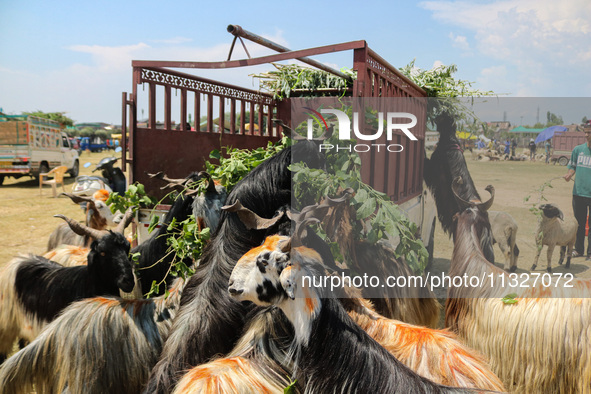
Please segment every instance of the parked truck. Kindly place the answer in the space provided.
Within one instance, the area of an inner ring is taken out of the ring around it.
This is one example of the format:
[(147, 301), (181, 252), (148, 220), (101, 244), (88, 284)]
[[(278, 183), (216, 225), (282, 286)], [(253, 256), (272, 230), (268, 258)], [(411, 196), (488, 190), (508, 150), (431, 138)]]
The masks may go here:
[(572, 132), (565, 132), (561, 134), (555, 135), (553, 138), (553, 152), (551, 158), (552, 161), (564, 166), (568, 164), (574, 147), (581, 144), (586, 142), (585, 134), (582, 132), (574, 131)]
[(63, 132), (58, 122), (33, 116), (19, 115), (1, 115), (0, 120), (0, 186), (6, 177), (10, 176), (16, 178), (24, 176), (38, 177), (40, 173), (48, 172), (52, 168), (63, 165), (68, 167), (68, 173), (73, 177), (77, 176), (79, 171), (79, 160), (77, 151), (73, 149), (67, 134)]
[(108, 145), (101, 137), (97, 136), (93, 136), (89, 137), (85, 137), (81, 138), (80, 143), (80, 149), (83, 151), (88, 150), (92, 152), (100, 152), (104, 150), (108, 149)]

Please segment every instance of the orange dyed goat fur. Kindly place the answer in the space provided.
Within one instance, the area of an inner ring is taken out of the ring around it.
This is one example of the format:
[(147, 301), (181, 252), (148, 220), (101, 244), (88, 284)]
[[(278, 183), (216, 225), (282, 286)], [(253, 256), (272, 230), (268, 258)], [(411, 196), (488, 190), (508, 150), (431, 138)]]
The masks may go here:
[(178, 383), (173, 393), (174, 394), (213, 393), (225, 393), (229, 394), (238, 393), (250, 393), (254, 394), (273, 393), (283, 393), (285, 388), (289, 383), (287, 380), (281, 383), (270, 380), (264, 377), (257, 368), (255, 360), (248, 359), (241, 357), (230, 357), (216, 360), (191, 369)]
[(374, 339), (400, 361), (418, 374), (440, 384), (457, 387), (463, 387), (485, 389), (499, 391), (504, 391), (504, 387), (500, 379), (493, 373), (485, 359), (476, 351), (469, 348), (461, 343), (454, 334), (446, 330), (439, 330), (413, 325), (383, 317), (372, 310), (372, 306), (368, 301), (361, 299), (349, 299), (344, 301), (344, 305), (352, 319)]

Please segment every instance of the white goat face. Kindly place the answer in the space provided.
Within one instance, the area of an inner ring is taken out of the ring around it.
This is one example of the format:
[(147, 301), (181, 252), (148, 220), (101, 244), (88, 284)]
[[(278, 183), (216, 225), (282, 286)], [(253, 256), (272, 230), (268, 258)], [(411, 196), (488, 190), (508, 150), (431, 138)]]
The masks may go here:
[(237, 263), (230, 277), (229, 286), (230, 295), (241, 301), (251, 301), (258, 305), (264, 305), (264, 306), (276, 304), (285, 298), (286, 293), (283, 289), (280, 279), (280, 275), (282, 271), (289, 263), (289, 253), (281, 251), (281, 246), (288, 242), (289, 238), (281, 236), (271, 236), (266, 239), (263, 245), (253, 249), (244, 255)]
[(113, 227), (117, 225), (121, 221), (123, 214), (119, 211), (115, 214), (112, 213), (108, 205), (104, 202), (100, 200), (95, 200), (94, 203), (96, 209), (101, 216), (106, 219), (108, 227)]

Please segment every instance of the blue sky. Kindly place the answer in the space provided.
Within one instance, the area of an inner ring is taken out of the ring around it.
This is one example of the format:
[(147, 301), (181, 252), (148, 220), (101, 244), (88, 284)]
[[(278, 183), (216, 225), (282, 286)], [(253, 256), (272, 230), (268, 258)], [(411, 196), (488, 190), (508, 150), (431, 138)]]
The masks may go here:
[[(18, 114), (24, 111), (63, 111), (77, 122), (98, 121), (121, 124), (121, 92), (132, 90), (131, 60), (172, 60), (217, 61), (226, 59), (232, 39), (225, 26), (235, 24), (293, 49), (300, 49), (362, 39), (366, 40), (371, 48), (395, 66), (400, 67), (415, 59), (418, 67), (428, 69), (438, 64), (456, 64), (459, 70), (455, 77), (474, 82), (474, 87), (518, 97), (591, 97), (591, 4), (590, 0), (434, 1), (353, 1), (327, 2), (314, 1), (282, 2), (251, 1), (247, 2), (157, 1), (31, 1), (0, 0), (0, 107), (4, 112)], [(198, 72), (203, 76), (254, 88), (259, 85), (248, 74), (270, 69), (270, 65), (240, 70)], [(340, 68), (353, 66), (350, 53), (316, 57), (321, 61)], [(270, 50), (246, 42), (252, 56), (271, 54)], [(246, 57), (238, 46), (232, 59)]]

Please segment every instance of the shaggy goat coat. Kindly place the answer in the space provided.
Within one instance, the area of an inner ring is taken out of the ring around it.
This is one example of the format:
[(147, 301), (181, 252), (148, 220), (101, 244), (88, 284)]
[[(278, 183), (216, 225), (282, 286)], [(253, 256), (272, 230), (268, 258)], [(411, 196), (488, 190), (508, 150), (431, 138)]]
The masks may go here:
[(106, 393), (137, 394), (146, 382), (151, 369), (156, 363), (179, 303), (184, 281), (179, 279), (173, 286), (168, 297), (159, 297), (152, 300), (124, 300), (116, 298), (97, 297), (76, 302), (66, 308), (60, 316), (47, 326), (33, 342), (9, 358), (0, 368), (0, 394), (27, 394), (34, 390), (44, 393), (59, 393), (102, 394)]
[[(481, 287), (468, 287), (450, 288), (446, 309), (446, 326), (451, 327), (467, 345), (481, 352), (490, 359), (492, 369), (501, 379), (510, 392), (521, 393), (591, 393), (591, 354), (589, 345), (591, 338), (591, 280), (574, 279), (572, 283), (574, 287), (568, 290), (562, 287), (544, 287), (538, 282), (535, 287), (531, 279), (527, 284), (530, 288), (515, 287), (508, 289), (498, 286), (501, 277), (505, 278), (505, 283), (510, 283), (510, 276), (486, 260), (480, 248), (480, 238), (483, 232), (491, 231), (486, 213), (470, 207), (459, 215), (456, 231), (456, 237), (449, 276), (488, 277), (492, 274), (498, 285), (492, 287), (489, 280)], [(517, 293), (516, 304), (504, 304), (501, 298), (512, 292)]]
[[(223, 211), (218, 228), (204, 250), (195, 274), (191, 277), (182, 296), (180, 309), (164, 347), (160, 360), (152, 372), (145, 393), (167, 393), (171, 391), (183, 371), (208, 361), (214, 356), (227, 354), (238, 339), (245, 323), (245, 315), (252, 307), (238, 302), (230, 298), (226, 291), (229, 276), (236, 261), (250, 249), (261, 244), (267, 232), (258, 230), (248, 231), (236, 214)], [(317, 168), (324, 164), (315, 144), (310, 142), (300, 142), (288, 148), (261, 164), (241, 180), (234, 188), (228, 197), (226, 204), (230, 205), (239, 200), (243, 205), (262, 217), (269, 218), (274, 216), (275, 212), (291, 203), (291, 171), (287, 168), (291, 163), (292, 153), (297, 157), (306, 158), (310, 167)]]

